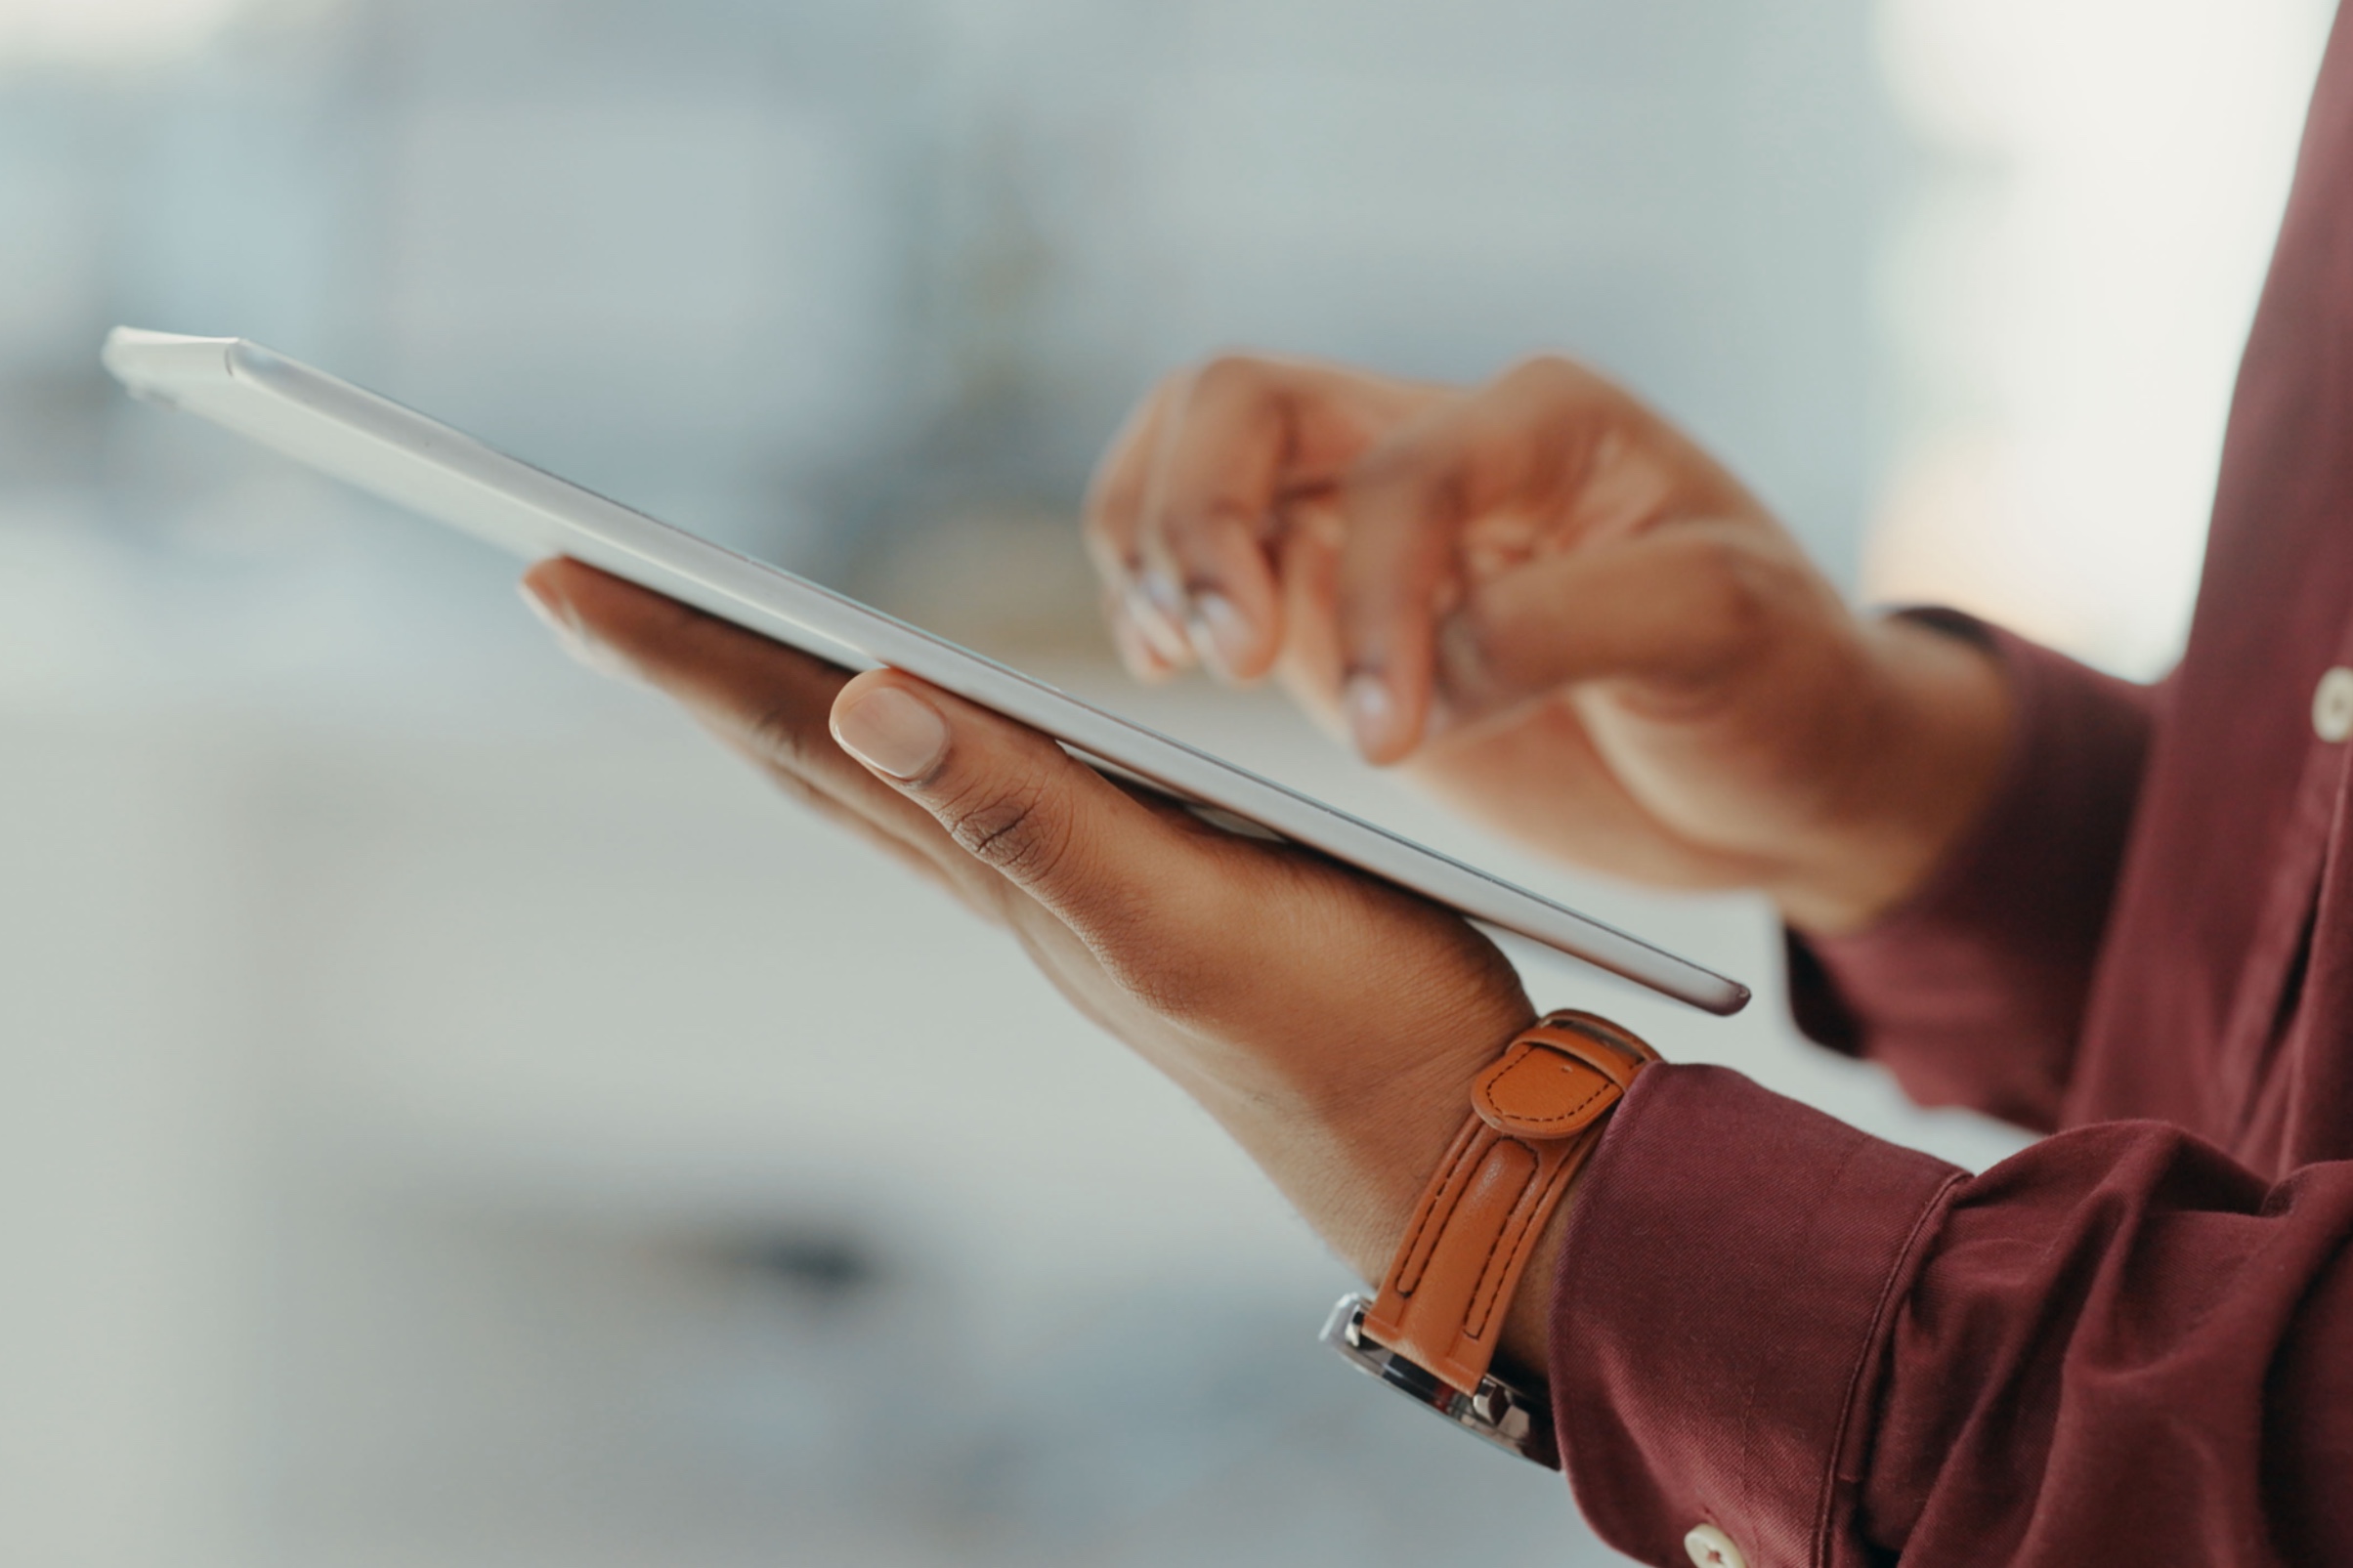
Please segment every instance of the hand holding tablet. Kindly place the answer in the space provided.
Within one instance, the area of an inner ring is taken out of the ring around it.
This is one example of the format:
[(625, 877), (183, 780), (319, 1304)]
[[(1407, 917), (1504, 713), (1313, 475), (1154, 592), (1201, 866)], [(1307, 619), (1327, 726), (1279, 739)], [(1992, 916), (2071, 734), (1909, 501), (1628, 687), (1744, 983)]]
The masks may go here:
[[(1322, 858), (1212, 826), (1165, 799), (1118, 786), (1034, 730), (892, 668), (857, 675), (568, 559), (535, 566), (525, 586), (601, 669), (620, 668), (663, 691), (798, 801), (915, 869), (1015, 936), (1033, 962), (1080, 1011), (1116, 1036), (1206, 1108), (1364, 1278), (1376, 1277), (1425, 1176), (1452, 1137), (1471, 1080), (1534, 1014), (1517, 976), (1495, 946), (1446, 909)], [(933, 1048), (956, 1049), (963, 1019), (930, 1008), (904, 1021)], [(922, 954), (880, 951), (871, 962), (878, 980)]]
[[(535, 561), (525, 588), (569, 639), (668, 693), (792, 794), (917, 868), (1011, 931), (1061, 992), (1206, 1107), (1364, 1279), (1412, 1272), (1416, 1211), (1449, 1203), (1455, 1126), (1495, 1126), (1477, 1095), (1501, 1049), (1535, 1020), (1516, 973), (1475, 922), (1517, 932), (1708, 1012), (1736, 1012), (1747, 989), (1650, 945), (1102, 710), (804, 579), (733, 554), (524, 464), (411, 410), (248, 343), (116, 329), (105, 361), (128, 385)], [(1596, 378), (1540, 368), (1468, 396), (1426, 387), (1353, 421), (1329, 416), (1380, 378), (1280, 366), (1253, 396), (1250, 365), (1226, 363), (1205, 410), (1199, 374), (1164, 386), (1115, 450), (1090, 508), (1094, 556), (1124, 607), (1122, 646), (1146, 674), (1200, 651), (1231, 677), (1278, 669), (1306, 705), (1346, 714), (1368, 756), (1411, 762), (1460, 803), (1536, 839), (1564, 823), (1571, 859), (1594, 833), (1668, 859), (1620, 869), (1668, 882), (1764, 885), (1793, 918), (1864, 919), (1922, 876), (1990, 786), (2008, 718), (1998, 673), (1963, 638), (1853, 616), (1762, 509), (1652, 415)], [(1568, 1208), (1559, 1183), (1530, 1210), (1481, 1165), (1474, 1185), (1503, 1221), (1514, 1279), (1547, 1281)], [(1499, 1368), (1542, 1366), (1546, 1290), (1498, 1286), (1462, 1322)], [(1252, 517), (1280, 525), (1262, 537), (1233, 531)]]
[(1598, 921), (1096, 707), (803, 578), (745, 558), (542, 472), (407, 408), (241, 339), (190, 337), (119, 327), (107, 341), (105, 362), (135, 394), (210, 419), (320, 469), (530, 559), (567, 556), (849, 670), (887, 665), (1043, 732), (1098, 768), (1299, 842), (1488, 924), (1520, 934), (1706, 1011), (1728, 1015), (1749, 999), (1747, 988)]

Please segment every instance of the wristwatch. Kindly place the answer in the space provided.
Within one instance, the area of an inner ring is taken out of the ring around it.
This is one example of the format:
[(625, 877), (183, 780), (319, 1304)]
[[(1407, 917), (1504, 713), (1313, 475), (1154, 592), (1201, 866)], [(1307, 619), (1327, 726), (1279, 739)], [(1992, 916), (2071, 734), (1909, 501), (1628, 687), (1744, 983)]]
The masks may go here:
[(1608, 1117), (1656, 1052), (1621, 1027), (1591, 1013), (1553, 1012), (1514, 1038), (1501, 1058), (1474, 1080), (1471, 1115), (1425, 1191), (1375, 1298), (1352, 1293), (1336, 1305), (1322, 1337), (1354, 1365), (1484, 1439), (1538, 1462), (1552, 1463), (1552, 1437), (1545, 1401), (1492, 1374), (1490, 1366), (1516, 1288), (1550, 1216), (1601, 1138)]

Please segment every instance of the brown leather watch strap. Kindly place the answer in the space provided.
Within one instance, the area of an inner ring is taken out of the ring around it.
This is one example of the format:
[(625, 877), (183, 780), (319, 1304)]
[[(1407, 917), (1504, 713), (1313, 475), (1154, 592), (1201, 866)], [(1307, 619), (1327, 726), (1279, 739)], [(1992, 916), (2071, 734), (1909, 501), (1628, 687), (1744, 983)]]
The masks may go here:
[(1601, 1136), (1607, 1117), (1656, 1052), (1622, 1028), (1588, 1012), (1553, 1012), (1515, 1038), (1501, 1059), (1478, 1076), (1472, 1090), (1473, 1114), (1450, 1149), (1412, 1217), (1376, 1300), (1363, 1319), (1362, 1333), (1465, 1393), (1476, 1390), (1491, 1362), (1515, 1290), (1547, 1221)]

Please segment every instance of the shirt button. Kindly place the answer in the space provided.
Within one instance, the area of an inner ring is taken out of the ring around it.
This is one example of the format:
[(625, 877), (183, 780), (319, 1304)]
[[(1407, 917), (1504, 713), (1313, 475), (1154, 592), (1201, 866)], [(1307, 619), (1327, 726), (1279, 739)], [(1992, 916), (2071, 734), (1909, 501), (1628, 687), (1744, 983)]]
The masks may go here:
[(1746, 1568), (1744, 1555), (1723, 1531), (1710, 1524), (1702, 1524), (1692, 1528), (1685, 1539), (1686, 1549), (1696, 1568)]
[(2315, 733), (2323, 742), (2334, 743), (2343, 742), (2353, 735), (2353, 668), (2335, 666), (2326, 671), (2319, 681), (2313, 698), (2312, 722)]

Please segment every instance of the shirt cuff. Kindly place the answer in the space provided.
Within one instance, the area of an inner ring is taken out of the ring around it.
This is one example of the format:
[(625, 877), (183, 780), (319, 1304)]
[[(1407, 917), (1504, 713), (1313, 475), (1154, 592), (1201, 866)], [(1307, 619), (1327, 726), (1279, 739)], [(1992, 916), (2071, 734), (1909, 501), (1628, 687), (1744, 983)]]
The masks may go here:
[(2003, 772), (1985, 810), (1920, 891), (1865, 932), (1835, 938), (1789, 937), (1791, 1009), (1800, 1028), (1822, 1044), (1884, 1062), (1914, 1100), (1931, 1105), (1962, 1104), (2044, 1131), (2057, 1124), (2096, 957), (2133, 813), (2152, 723), (2152, 690), (2115, 679), (2000, 630), (1947, 612), (1921, 612), (1914, 618), (1982, 643), (2002, 664), (2014, 703), (2012, 737)]
[(1703, 1523), (1724, 1531), (1753, 1567), (1861, 1564), (1865, 1556), (1853, 1521), (1874, 1381), (1895, 1313), (1960, 1169), (1872, 1137), (1719, 1067), (1657, 1065), (1638, 1077), (1578, 1186), (1564, 1236), (1550, 1321), (1549, 1383), (1561, 1457), (1581, 1508), (1605, 1542), (1647, 1564), (1685, 1564), (1685, 1535)]

